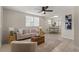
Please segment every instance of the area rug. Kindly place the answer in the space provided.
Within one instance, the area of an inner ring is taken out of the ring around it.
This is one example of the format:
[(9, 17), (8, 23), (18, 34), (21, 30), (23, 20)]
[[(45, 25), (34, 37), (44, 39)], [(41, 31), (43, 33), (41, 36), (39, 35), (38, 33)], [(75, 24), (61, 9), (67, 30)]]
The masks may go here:
[(50, 52), (61, 43), (61, 41), (57, 39), (53, 39), (49, 40), (51, 39), (46, 39), (45, 43), (38, 45), (37, 50), (37, 52)]

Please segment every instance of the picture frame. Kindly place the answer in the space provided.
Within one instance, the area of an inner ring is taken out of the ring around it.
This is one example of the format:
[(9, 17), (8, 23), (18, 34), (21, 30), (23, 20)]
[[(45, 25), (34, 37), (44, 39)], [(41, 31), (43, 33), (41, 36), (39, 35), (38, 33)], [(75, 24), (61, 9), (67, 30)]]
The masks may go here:
[(65, 27), (67, 30), (71, 30), (72, 28), (72, 15), (70, 13), (69, 15), (65, 15)]

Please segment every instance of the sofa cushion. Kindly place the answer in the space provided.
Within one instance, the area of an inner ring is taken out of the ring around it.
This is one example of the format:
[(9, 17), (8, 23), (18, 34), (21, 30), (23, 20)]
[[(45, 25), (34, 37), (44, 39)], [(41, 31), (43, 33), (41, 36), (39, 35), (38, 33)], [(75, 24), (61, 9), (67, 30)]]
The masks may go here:
[(29, 29), (24, 29), (23, 31), (23, 35), (24, 34), (28, 33), (29, 35), (30, 31)]
[(37, 28), (31, 28), (30, 31), (32, 33), (38, 33), (39, 31), (39, 29)]
[(34, 36), (39, 36), (39, 34), (37, 33), (30, 33), (31, 37)]
[(19, 34), (18, 32), (17, 36), (17, 40), (21, 40), (24, 39), (31, 37), (31, 35), (27, 33), (25, 34)]
[(18, 33), (21, 34), (23, 34), (23, 29), (18, 29)]
[(11, 51), (14, 52), (35, 52), (37, 47), (37, 42), (31, 42), (19, 41), (12, 41), (11, 44)]

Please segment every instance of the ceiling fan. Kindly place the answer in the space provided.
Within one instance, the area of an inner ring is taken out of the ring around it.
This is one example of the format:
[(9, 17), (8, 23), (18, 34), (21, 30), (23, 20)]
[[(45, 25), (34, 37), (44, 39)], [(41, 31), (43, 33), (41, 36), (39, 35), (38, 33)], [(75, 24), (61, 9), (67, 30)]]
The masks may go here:
[(41, 9), (41, 13), (42, 11), (45, 15), (46, 13), (47, 12), (53, 12), (53, 10), (48, 10), (49, 7), (47, 6), (43, 6)]

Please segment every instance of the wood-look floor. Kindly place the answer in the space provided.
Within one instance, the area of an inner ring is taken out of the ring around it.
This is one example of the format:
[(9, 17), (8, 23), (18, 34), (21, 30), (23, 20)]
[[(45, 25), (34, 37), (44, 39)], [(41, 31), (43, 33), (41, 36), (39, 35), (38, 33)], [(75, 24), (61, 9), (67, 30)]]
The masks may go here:
[[(65, 39), (60, 36), (62, 35), (56, 34), (46, 34), (45, 36), (46, 42), (52, 43), (52, 39), (61, 41), (61, 43), (59, 43), (59, 44), (54, 47), (56, 48), (54, 48), (49, 52), (79, 52), (79, 48), (74, 45), (74, 40), (69, 39)], [(10, 52), (10, 44), (6, 44), (4, 45), (0, 48), (0, 52)], [(42, 44), (41, 46), (43, 47), (45, 45)], [(55, 46), (55, 43), (54, 44)], [(42, 52), (43, 52), (43, 51), (42, 50)], [(48, 51), (47, 50), (47, 52), (48, 52)]]

